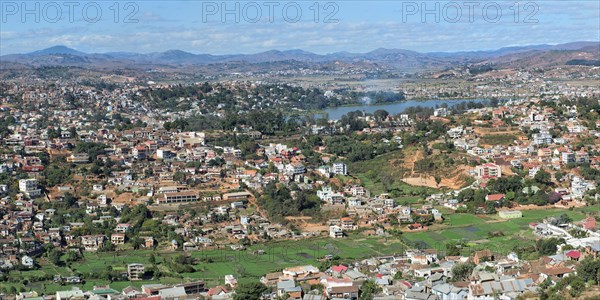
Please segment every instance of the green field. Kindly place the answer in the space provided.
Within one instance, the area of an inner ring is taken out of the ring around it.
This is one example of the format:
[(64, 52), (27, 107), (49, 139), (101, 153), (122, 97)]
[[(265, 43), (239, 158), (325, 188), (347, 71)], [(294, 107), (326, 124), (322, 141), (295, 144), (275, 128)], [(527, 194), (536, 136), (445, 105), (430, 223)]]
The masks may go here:
[(403, 196), (405, 197), (400, 197), (395, 199), (396, 206), (397, 205), (402, 205), (404, 206), (411, 205), (423, 202), (426, 201), (422, 198), (417, 196)]
[[(533, 235), (528, 227), (531, 222), (539, 222), (545, 218), (559, 215), (565, 213), (575, 221), (583, 220), (588, 212), (594, 212), (594, 207), (587, 207), (576, 210), (548, 209), (530, 210), (524, 210), (522, 218), (507, 220), (503, 220), (496, 216), (479, 216), (468, 214), (446, 214), (444, 224), (440, 225), (434, 225), (429, 231), (417, 232), (408, 232), (403, 235), (406, 239), (416, 244), (421, 247), (428, 248), (445, 249), (444, 244), (453, 241), (465, 241), (470, 242), (474, 245), (471, 250), (484, 249), (491, 249), (501, 253), (506, 253), (512, 250), (515, 245), (520, 244), (533, 244), (534, 239)], [(491, 232), (502, 232), (504, 236), (495, 237), (489, 238), (487, 234)]]
[[(416, 232), (405, 232), (401, 238), (387, 237), (367, 237), (357, 233), (343, 239), (315, 238), (296, 241), (281, 241), (252, 246), (245, 250), (235, 251), (225, 246), (220, 249), (202, 250), (190, 252), (191, 256), (195, 259), (194, 268), (197, 272), (176, 274), (153, 281), (119, 282), (110, 282), (98, 279), (88, 279), (82, 287), (90, 290), (93, 285), (108, 284), (115, 289), (121, 289), (130, 285), (137, 286), (148, 283), (172, 283), (196, 280), (204, 280), (211, 285), (223, 284), (223, 277), (227, 274), (234, 274), (242, 281), (255, 281), (266, 273), (280, 270), (286, 267), (307, 264), (318, 266), (325, 255), (337, 255), (347, 262), (368, 257), (403, 253), (407, 245), (444, 250), (446, 242), (463, 241), (472, 247), (463, 250), (463, 255), (467, 255), (472, 251), (480, 249), (490, 249), (500, 253), (508, 253), (517, 245), (533, 244), (534, 238), (528, 226), (530, 222), (538, 222), (547, 217), (566, 213), (575, 221), (583, 219), (587, 213), (596, 212), (595, 207), (586, 207), (578, 210), (544, 209), (523, 211), (523, 218), (508, 220), (503, 220), (494, 215), (478, 216), (467, 214), (457, 214), (445, 209), (439, 209), (445, 214), (445, 223), (431, 226), (428, 231)], [(64, 267), (57, 267), (39, 258), (41, 269), (22, 272), (13, 271), (9, 273), (9, 282), (3, 285), (49, 293), (70, 288), (67, 286), (61, 286), (50, 281), (27, 283), (22, 280), (36, 281), (42, 275), (61, 275), (86, 274), (103, 270), (108, 266), (123, 268), (129, 263), (143, 263), (147, 266), (151, 266), (149, 259), (152, 253), (156, 258), (156, 267), (168, 273), (168, 267), (165, 262), (184, 252), (154, 252), (150, 250), (138, 250), (109, 253), (85, 253), (84, 259)], [(502, 232), (504, 236), (488, 238), (488, 232)], [(418, 197), (402, 199), (409, 202), (418, 201)], [(264, 250), (264, 255), (256, 255), (256, 250)]]
[(511, 143), (517, 139), (518, 138), (516, 135), (512, 134), (495, 134), (491, 135), (485, 135), (480, 138), (480, 142), (481, 144), (492, 145), (507, 145)]
[[(408, 184), (404, 182), (399, 179), (397, 179), (387, 188), (392, 192), (388, 192), (394, 196), (399, 195), (421, 195), (434, 194), (440, 191), (432, 188), (424, 187), (413, 186)], [(377, 195), (382, 193), (386, 193), (383, 183), (375, 179), (370, 178), (364, 173), (359, 173), (354, 176), (359, 179), (366, 189), (370, 191), (372, 195)]]
[[(119, 282), (107, 282), (106, 280), (92, 279), (87, 280), (85, 284), (79, 286), (85, 289), (91, 289), (94, 285), (108, 284), (115, 289), (121, 289), (130, 285), (139, 287), (143, 284), (152, 283), (171, 283), (196, 280), (203, 280), (212, 285), (223, 284), (223, 276), (229, 274), (234, 274), (242, 281), (255, 281), (266, 273), (276, 271), (286, 267), (308, 264), (318, 266), (325, 255), (338, 255), (348, 261), (382, 255), (401, 253), (406, 249), (403, 242), (399, 239), (384, 239), (354, 235), (349, 238), (335, 240), (326, 238), (318, 238), (305, 240), (273, 242), (265, 245), (254, 245), (243, 251), (234, 251), (227, 247), (220, 249), (202, 250), (190, 252), (195, 261), (194, 267), (196, 272), (179, 274), (181, 278), (168, 277), (153, 281)], [(128, 263), (143, 263), (148, 266), (150, 254), (155, 253), (158, 269), (165, 268), (164, 261), (185, 252), (160, 253), (147, 250), (136, 250), (135, 252), (103, 253), (85, 253), (83, 260), (72, 263), (69, 267), (55, 268), (52, 264), (41, 261), (42, 269), (23, 272), (10, 272), (10, 279), (30, 279), (34, 276), (45, 274), (60, 274), (66, 276), (74, 274), (89, 274), (90, 272), (103, 270), (108, 266), (124, 268)], [(70, 286), (62, 286), (48, 281), (24, 285), (19, 282), (13, 284), (18, 288), (23, 287), (27, 290), (43, 291), (47, 293), (53, 293), (58, 290), (68, 289)], [(255, 255), (255, 250), (264, 250), (264, 255)]]

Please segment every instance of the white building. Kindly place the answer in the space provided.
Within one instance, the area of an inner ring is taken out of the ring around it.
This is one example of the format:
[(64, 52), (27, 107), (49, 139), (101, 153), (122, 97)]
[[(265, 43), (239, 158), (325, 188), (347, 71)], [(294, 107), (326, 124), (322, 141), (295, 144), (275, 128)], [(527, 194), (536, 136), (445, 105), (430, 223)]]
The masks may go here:
[(575, 153), (571, 151), (563, 151), (565, 152), (561, 152), (561, 162), (565, 164), (572, 163), (576, 162), (575, 161)]
[(30, 197), (35, 197), (41, 195), (41, 191), (38, 187), (38, 183), (36, 179), (22, 179), (20, 180), (19, 181), (19, 190), (25, 194)]
[(446, 117), (448, 114), (448, 112), (447, 108), (441, 107), (443, 108), (438, 108), (434, 110), (434, 116), (437, 117)]
[(21, 260), (21, 264), (26, 267), (30, 268), (34, 266), (34, 262), (33, 258), (30, 257), (26, 255), (24, 256), (23, 256)]
[(338, 163), (334, 163), (331, 169), (331, 173), (335, 174), (336, 175), (347, 175), (347, 168), (346, 164), (341, 162), (336, 162)]
[(579, 177), (575, 176), (572, 180), (571, 185), (571, 193), (574, 197), (579, 198), (583, 197), (583, 196), (587, 191), (596, 189), (595, 183), (591, 181), (587, 181)]
[(237, 286), (237, 279), (232, 275), (225, 275), (224, 280), (226, 285), (229, 285), (233, 287)]
[(336, 225), (332, 225), (329, 230), (329, 234), (331, 238), (342, 238), (344, 235), (341, 227)]
[(478, 177), (481, 178), (497, 178), (501, 177), (501, 170), (500, 166), (497, 165), (492, 163), (488, 163), (481, 165), (477, 166), (475, 170)]
[(547, 132), (541, 132), (539, 133), (533, 134), (533, 144), (535, 145), (552, 144), (553, 140), (552, 135), (551, 135)]

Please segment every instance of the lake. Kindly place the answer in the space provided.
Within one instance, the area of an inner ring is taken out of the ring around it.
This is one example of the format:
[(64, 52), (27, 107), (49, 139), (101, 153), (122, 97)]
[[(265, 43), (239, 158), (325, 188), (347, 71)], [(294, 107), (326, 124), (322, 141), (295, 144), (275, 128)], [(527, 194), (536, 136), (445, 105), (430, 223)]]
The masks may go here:
[[(406, 108), (420, 106), (430, 108), (440, 106), (445, 103), (450, 107), (457, 104), (465, 102), (474, 102), (478, 103), (488, 101), (483, 99), (478, 99), (470, 100), (462, 99), (460, 100), (429, 100), (417, 101), (413, 100), (389, 104), (373, 105), (348, 106), (325, 109), (324, 111), (328, 116), (329, 120), (339, 120), (344, 115), (350, 112), (358, 110), (367, 113), (372, 113), (379, 109), (385, 110), (392, 115), (402, 113)], [(322, 114), (317, 114), (316, 117), (322, 116)]]

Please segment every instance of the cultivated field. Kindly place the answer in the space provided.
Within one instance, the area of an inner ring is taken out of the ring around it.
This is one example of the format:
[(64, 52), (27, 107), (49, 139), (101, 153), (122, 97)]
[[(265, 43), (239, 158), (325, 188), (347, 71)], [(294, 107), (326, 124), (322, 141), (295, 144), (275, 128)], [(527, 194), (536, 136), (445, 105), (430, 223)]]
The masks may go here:
[[(447, 242), (463, 241), (470, 246), (463, 249), (464, 256), (477, 249), (488, 249), (505, 254), (511, 251), (515, 245), (533, 245), (535, 239), (528, 226), (530, 222), (538, 222), (547, 217), (566, 213), (575, 221), (585, 218), (586, 214), (597, 212), (597, 207), (584, 207), (572, 210), (556, 209), (537, 209), (523, 210), (523, 218), (508, 220), (503, 220), (494, 215), (486, 215), (456, 214), (446, 208), (438, 208), (444, 213), (445, 219), (444, 223), (431, 226), (427, 231), (406, 232), (400, 237), (376, 237), (353, 233), (350, 237), (341, 239), (319, 238), (273, 242), (262, 245), (254, 245), (244, 250), (236, 251), (227, 246), (222, 246), (218, 249), (203, 250), (188, 252), (194, 259), (195, 272), (176, 274), (170, 272), (168, 265), (175, 257), (186, 252), (181, 251), (170, 251), (160, 252), (148, 250), (124, 251), (109, 253), (85, 253), (84, 259), (59, 268), (42, 258), (38, 259), (41, 269), (21, 272), (12, 270), (9, 274), (9, 282), (4, 284), (19, 288), (24, 286), (49, 293), (69, 288), (49, 281), (30, 283), (43, 276), (83, 274), (105, 270), (109, 265), (115, 270), (124, 271), (128, 263), (142, 263), (149, 267), (151, 254), (155, 257), (154, 267), (168, 275), (157, 280), (112, 282), (104, 279), (87, 279), (83, 287), (90, 290), (93, 285), (108, 284), (117, 289), (151, 283), (174, 283), (183, 281), (204, 280), (211, 284), (223, 284), (223, 277), (227, 274), (234, 274), (242, 281), (255, 281), (266, 273), (280, 270), (286, 267), (307, 264), (318, 266), (326, 255), (337, 255), (347, 262), (368, 257), (403, 253), (408, 246), (444, 250)], [(420, 197), (405, 197), (398, 200), (399, 204), (414, 204), (420, 201)], [(488, 237), (489, 232), (502, 232), (504, 236)], [(257, 254), (263, 249), (264, 254)]]

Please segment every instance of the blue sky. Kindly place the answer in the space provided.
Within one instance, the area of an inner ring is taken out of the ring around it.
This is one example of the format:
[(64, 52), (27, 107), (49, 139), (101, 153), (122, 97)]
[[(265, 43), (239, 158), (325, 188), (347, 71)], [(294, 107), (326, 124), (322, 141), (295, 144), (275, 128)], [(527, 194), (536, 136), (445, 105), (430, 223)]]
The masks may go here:
[[(399, 48), (424, 52), (498, 49), (508, 46), (600, 40), (600, 1), (495, 1), (491, 0), (473, 1), (320, 1), (316, 7), (314, 1), (132, 1), (121, 0), (101, 1), (22, 1), (1, 0), (0, 5), (0, 54), (25, 53), (56, 45), (65, 45), (82, 51), (99, 53), (117, 51), (141, 52), (145, 53), (177, 49), (197, 53), (226, 54), (259, 52), (274, 49), (282, 50), (301, 49), (318, 53), (328, 53), (340, 51), (365, 52), (378, 48)], [(114, 1), (118, 1), (118, 15)], [(223, 15), (224, 8), (230, 11)], [(78, 5), (68, 7), (73, 2)]]

